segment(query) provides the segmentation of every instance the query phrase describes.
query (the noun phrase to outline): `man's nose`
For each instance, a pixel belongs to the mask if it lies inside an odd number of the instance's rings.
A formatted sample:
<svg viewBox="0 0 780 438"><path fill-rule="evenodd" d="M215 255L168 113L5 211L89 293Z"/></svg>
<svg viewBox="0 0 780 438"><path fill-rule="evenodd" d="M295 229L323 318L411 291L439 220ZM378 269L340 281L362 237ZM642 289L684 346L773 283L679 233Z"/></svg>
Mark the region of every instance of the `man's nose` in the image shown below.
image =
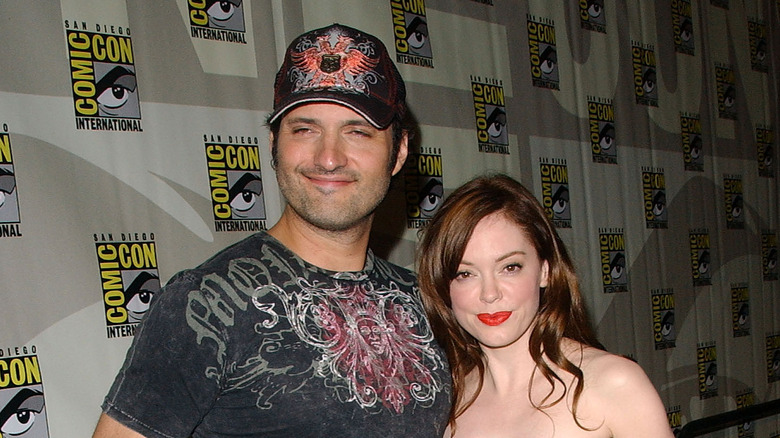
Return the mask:
<svg viewBox="0 0 780 438"><path fill-rule="evenodd" d="M315 153L314 160L315 165L326 171L333 171L347 165L347 156L345 152L345 145L342 139L336 134L326 134L320 142Z"/></svg>

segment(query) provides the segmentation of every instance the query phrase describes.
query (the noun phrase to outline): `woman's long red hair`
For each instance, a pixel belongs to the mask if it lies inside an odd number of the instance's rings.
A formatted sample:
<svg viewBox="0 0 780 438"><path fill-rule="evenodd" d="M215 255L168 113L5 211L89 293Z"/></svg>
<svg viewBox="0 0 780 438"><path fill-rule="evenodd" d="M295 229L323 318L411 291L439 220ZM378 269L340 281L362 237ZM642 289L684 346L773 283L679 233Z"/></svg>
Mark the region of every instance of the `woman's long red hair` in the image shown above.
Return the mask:
<svg viewBox="0 0 780 438"><path fill-rule="evenodd" d="M562 338L570 338L588 346L603 349L590 326L572 262L563 243L541 205L527 189L509 176L497 174L478 177L457 188L445 201L423 231L423 236L418 251L418 277L424 303L435 336L446 352L453 377L453 400L449 423L454 433L456 420L474 401L481 390L485 369L479 342L458 325L451 309L450 283L454 278L468 242L477 223L490 214L501 214L521 227L533 244L541 260L546 261L549 267L548 285L541 293L538 315L530 336L530 353L536 365L535 372L539 371L551 385L549 393L539 402L531 401L539 410L556 404L564 398L568 390L563 379L548 365L548 361L574 376L573 397L573 413L575 421L582 428L576 415L578 402L583 389L583 373L577 365L566 358L561 348ZM464 393L466 376L475 369L479 372L479 386L473 396L466 400ZM562 384L565 390L562 396L552 399L557 384Z"/></svg>

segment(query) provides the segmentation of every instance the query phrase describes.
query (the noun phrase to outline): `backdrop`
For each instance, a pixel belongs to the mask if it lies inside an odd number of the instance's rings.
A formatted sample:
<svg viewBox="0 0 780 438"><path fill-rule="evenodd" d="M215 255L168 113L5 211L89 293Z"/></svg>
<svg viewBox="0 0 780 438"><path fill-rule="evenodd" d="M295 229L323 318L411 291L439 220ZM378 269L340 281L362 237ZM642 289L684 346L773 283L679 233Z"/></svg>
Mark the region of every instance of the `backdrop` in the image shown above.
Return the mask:
<svg viewBox="0 0 780 438"><path fill-rule="evenodd" d="M385 41L407 82L410 106L419 125L414 151L377 215L372 248L397 263L413 268L418 232L447 193L472 176L487 171L507 172L525 183L545 206L575 259L594 325L607 349L639 362L659 390L674 428L698 418L779 398L780 389L780 303L777 262L778 214L777 136L780 56L780 2L769 0L482 0L272 0L144 0L67 0L39 2L0 1L0 277L0 431L28 437L84 437L92 433L100 404L155 293L177 271L197 265L218 250L276 222L283 206L270 163L265 117L272 107L272 82L288 41L303 31L337 22L369 31ZM732 436L778 437L780 426L776 417L731 429Z"/></svg>

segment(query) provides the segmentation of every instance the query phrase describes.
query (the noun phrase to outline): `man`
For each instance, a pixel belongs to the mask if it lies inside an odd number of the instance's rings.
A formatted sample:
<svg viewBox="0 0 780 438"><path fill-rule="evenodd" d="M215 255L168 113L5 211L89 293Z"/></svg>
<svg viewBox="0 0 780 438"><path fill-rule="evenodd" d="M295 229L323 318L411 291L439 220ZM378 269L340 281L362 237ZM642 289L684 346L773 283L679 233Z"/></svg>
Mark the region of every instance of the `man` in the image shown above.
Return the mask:
<svg viewBox="0 0 780 438"><path fill-rule="evenodd" d="M450 378L444 355L435 342L420 302L415 279L410 272L375 257L367 247L374 211L385 195L393 175L400 171L408 153L408 133L400 125L405 111L405 84L379 39L344 25L333 25L300 35L289 47L275 82L274 109L268 120L273 162L281 192L288 202L279 221L266 233L260 232L218 253L199 267L175 275L156 298L105 401L94 437L221 437L234 436L291 437L440 437L448 419Z"/></svg>

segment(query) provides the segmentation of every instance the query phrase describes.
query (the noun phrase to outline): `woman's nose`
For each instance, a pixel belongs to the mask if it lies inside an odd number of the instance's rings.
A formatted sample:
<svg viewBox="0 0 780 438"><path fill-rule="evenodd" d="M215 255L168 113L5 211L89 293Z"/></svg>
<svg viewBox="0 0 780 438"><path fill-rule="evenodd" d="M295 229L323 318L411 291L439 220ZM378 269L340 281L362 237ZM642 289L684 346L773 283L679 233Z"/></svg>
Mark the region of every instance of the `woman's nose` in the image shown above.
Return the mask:
<svg viewBox="0 0 780 438"><path fill-rule="evenodd" d="M486 303L493 303L501 298L501 294L500 290L496 281L490 277L485 277L482 282L480 294L480 300Z"/></svg>

